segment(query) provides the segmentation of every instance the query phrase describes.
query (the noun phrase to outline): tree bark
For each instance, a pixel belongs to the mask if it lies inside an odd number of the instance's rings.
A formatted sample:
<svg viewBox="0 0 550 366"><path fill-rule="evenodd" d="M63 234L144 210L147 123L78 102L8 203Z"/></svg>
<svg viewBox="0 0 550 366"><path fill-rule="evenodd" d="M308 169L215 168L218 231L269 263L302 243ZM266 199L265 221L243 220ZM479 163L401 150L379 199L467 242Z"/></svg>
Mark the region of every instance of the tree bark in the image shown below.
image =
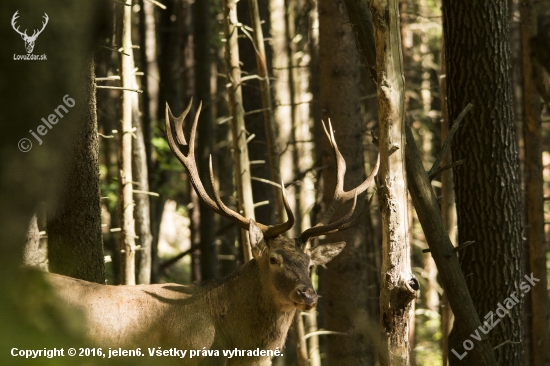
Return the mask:
<svg viewBox="0 0 550 366"><path fill-rule="evenodd" d="M269 204L263 204L255 207L255 217L258 222L264 222L275 223L279 219L276 207L276 199L280 199L280 190L256 179L257 178L278 182L281 180L272 177L271 163L270 144L265 116L269 112L264 105L264 97L261 87L267 80L254 79L243 82L242 89L243 109L248 111L245 115L246 129L250 136L255 135L248 143L248 150L251 166L253 201L257 203L269 201ZM259 79L261 73L269 74L271 64L264 63L265 70L259 69L257 52L261 49L256 45L258 36L254 29L258 28L262 34L264 30L268 33L271 26L269 14L270 13L268 1L262 1L257 5L258 17L257 21L263 20L265 22L256 25L253 13L255 8L247 0L237 2L237 12L239 16L239 20L248 30L248 37L242 32L238 43L242 74L252 78L256 75ZM264 47L262 43L264 57L271 57L271 48L269 43ZM278 168L278 155L276 161Z"/></svg>
<svg viewBox="0 0 550 366"><path fill-rule="evenodd" d="M89 1L67 2L49 1L38 4L34 1L0 0L0 12L10 18L18 9L21 21L32 27L42 25L44 10L50 18L49 23L39 37L34 48L34 54L47 54L47 61L27 62L2 62L2 72L0 113L3 121L14 121L2 124L5 130L0 134L0 229L3 238L0 247L0 338L3 345L16 344L21 349L86 347L81 330L82 321L58 300L39 272L21 268L23 246L30 219L35 213L39 202L56 202L65 189L66 172L74 155L73 147L81 142L78 136L86 122L86 111L90 106L90 92L92 86L90 61L94 47L105 41L105 34L100 34L99 30L105 29L105 20L109 18L113 4L106 1ZM25 53L23 41L10 26L0 27L0 38L3 42L0 52L2 60L14 59L12 55ZM76 103L51 129L41 121L63 102L62 97L68 94ZM74 364L74 360L62 357L54 359L41 359L40 363L61 366ZM14 359L9 352L0 352L0 364L32 363ZM47 135L41 136L41 144L30 134L29 129L36 133L39 125L47 127ZM89 208L94 215L99 208L99 190L93 190L94 203ZM19 149L28 146L17 142L26 137L32 142L32 149L26 153ZM87 200L79 204L88 214ZM91 182L83 182L89 196ZM98 171L92 179L98 181Z"/></svg>
<svg viewBox="0 0 550 366"><path fill-rule="evenodd" d="M271 91L265 45L260 14L260 8L257 0L248 0L251 23L253 30L253 40L261 97L261 104L263 111L264 127L267 145L267 152L269 163L270 176L271 180L277 183L281 183L280 164L280 156L277 138L277 134L273 111ZM273 199L275 203L276 215L278 222L285 222L286 216L280 190L275 187L273 190ZM264 20L269 24L269 14L266 6L264 9Z"/></svg>
<svg viewBox="0 0 550 366"><path fill-rule="evenodd" d="M464 164L455 168L454 172L459 238L458 242L474 241L476 243L459 252L462 270L479 317L483 318L491 312L495 312L499 304L512 295L521 296L520 284L524 279L521 208L519 186L519 174L514 126L513 107L510 74L510 53L507 0L466 2L444 0L443 6L448 95L447 105L450 120L454 120L466 104L471 102L476 104L465 118L452 143L453 161L464 160ZM517 365L522 363L522 301L518 301L514 306L508 309L509 316L502 318L498 326L493 328L487 336L495 350L496 361L501 365ZM451 331L451 347L459 353L468 352L468 356L461 361L457 357L451 356L451 364L472 364L474 356L462 346L467 340L453 336Z"/></svg>
<svg viewBox="0 0 550 366"><path fill-rule="evenodd" d="M457 238L456 227L456 213L452 168L441 173L441 213L451 244L455 247ZM454 318L445 288L443 290L440 303L441 327L441 340L442 358L443 366L447 366L449 358L449 334L451 330ZM441 140L446 142L449 132L451 123L448 118L447 107L446 74L444 44L441 51L440 93L441 97ZM452 163L450 154L446 153L441 162L442 166L446 166Z"/></svg>
<svg viewBox="0 0 550 366"><path fill-rule="evenodd" d="M140 189L149 191L152 186L151 182L154 180L149 176L154 172L152 153L153 120L157 113L158 105L158 78L159 76L156 56L157 46L155 31L156 27L155 23L154 10L155 5L149 1L139 0L140 9L139 18L140 57L141 61L140 68L144 71L144 76L141 82L141 87L143 91L141 100L142 102L141 126L147 172L147 183ZM154 206L151 201L156 199L147 198L147 206L148 213L143 213L144 217L143 222L148 221L147 228L147 232L139 234L140 238L145 234L146 240L140 240L140 244L143 249L137 253L137 272L136 274L138 283L150 283L153 276L153 242L153 237L152 228L154 224L153 216ZM136 206L136 227L138 232L142 231L140 229L139 209ZM134 149L139 149L139 144L135 144ZM136 205L140 207L140 202L136 199Z"/></svg>
<svg viewBox="0 0 550 366"><path fill-rule="evenodd" d="M363 128L360 110L360 80L359 59L348 17L344 10L344 3L339 0L322 0L318 2L319 16L319 74L322 118L326 121L331 120L336 140L348 167L344 188L347 190L360 184L365 178L363 150ZM331 241L346 241L346 248L326 266L324 273L320 273L320 285L325 296L321 300L320 308L324 310L324 328L330 331L345 332L347 336L331 335L325 338L328 364L334 365L363 365L374 364L372 357L370 346L376 342L376 337L369 333L365 326L369 321L367 313L367 279L365 231L364 225L359 225L327 237ZM322 151L322 166L329 167L322 172L322 201L325 208L332 199L335 185L335 163L332 149L323 135L319 141ZM345 205L341 210L349 209L350 205ZM357 202L365 201L360 197Z"/></svg>
<svg viewBox="0 0 550 366"><path fill-rule="evenodd" d="M528 319L530 323L530 349L531 361L526 363L535 366L550 365L550 354L549 305L547 287L546 250L545 246L542 156L542 138L540 98L537 92L535 84L531 58L530 40L535 36L536 19L533 15L533 0L525 0L520 3L523 80L523 124L525 159L525 166L524 177L525 181L526 227L526 232L528 248L528 273L533 272L534 276L540 280L530 293L531 306L526 306L525 312L529 314Z"/></svg>
<svg viewBox="0 0 550 366"><path fill-rule="evenodd" d="M150 215L149 176L147 161L147 156L144 139L144 130L138 107L138 98L136 94L133 99L133 116L132 121L136 137L132 139L132 159L133 179L137 183L135 186L139 192L134 192L133 196L135 204L134 210L135 228L137 238L137 242L140 247L136 254L136 282L139 284L151 284L152 259L151 252L152 240Z"/></svg>
<svg viewBox="0 0 550 366"><path fill-rule="evenodd" d="M406 130L407 138L406 152L407 176L412 200L432 254L438 268L443 285L456 318L455 324L462 340L466 340L474 332L482 326L467 288L456 253L447 233L436 198L428 177L425 171L411 131L408 125ZM492 347L484 333L478 332L481 336L481 341L474 343L474 348L470 351L472 355L470 365L496 365ZM458 354L462 355L463 352L453 352L452 358Z"/></svg>
<svg viewBox="0 0 550 366"><path fill-rule="evenodd" d="M241 73L239 62L238 36L236 4L236 0L222 0L223 13L224 31L226 40L225 45L225 58L226 72L228 84L229 103L231 119L231 129L233 141L233 155L235 166L235 175L239 205L239 209L247 219L254 218L254 205L252 193L250 166L248 154L247 137L244 119L244 113L242 96ZM251 250L247 233L245 230L241 230L244 256L245 262L252 258Z"/></svg>
<svg viewBox="0 0 550 366"><path fill-rule="evenodd" d="M184 95L182 77L182 49L185 49L179 22L173 22L174 16L177 20L181 15L182 0L161 0L167 9L158 11L157 44L158 76L158 102L155 104L162 107L157 108L156 121L161 121L159 128L162 132L164 128L165 110L164 106L167 102L174 114L179 115L183 110L187 94ZM157 274L158 262L158 256L157 251L163 210L168 196L160 188L169 183L175 175L172 171L163 169L160 159L153 157L152 163L155 174L151 174L150 189L160 195L157 199L151 201L151 215L153 243L152 248L152 283L158 282Z"/></svg>
<svg viewBox="0 0 550 366"><path fill-rule="evenodd" d="M31 266L38 267L40 258L39 248L40 242L40 237L36 213L31 219L29 225L26 238L26 242L23 248L23 265L27 266Z"/></svg>
<svg viewBox="0 0 550 366"><path fill-rule="evenodd" d="M410 265L410 245L408 235L408 199L405 166L405 125L403 60L402 56L398 5L398 0L369 2L374 22L374 35L376 50L376 66L378 86L377 92L378 106L380 165L379 178L379 199L382 218L382 255L380 309L380 315L382 336L380 342L379 361L381 365L409 365L409 337L411 302L416 296L416 292L419 288L418 282L412 273Z"/></svg>
<svg viewBox="0 0 550 366"><path fill-rule="evenodd" d="M119 160L118 178L119 190L119 201L120 237L121 265L121 284L136 285L135 266L135 255L136 247L135 240L136 234L135 229L133 192L132 157L133 118L135 105L134 100L135 96L133 91L122 90L121 117L118 130L119 148L118 154ZM122 49L125 54L120 54L120 67L122 87L129 89L136 89L131 33L132 17L132 0L127 0L123 9L124 13L121 25L122 29Z"/></svg>
<svg viewBox="0 0 550 366"><path fill-rule="evenodd" d="M449 294L449 301L459 320L457 325L463 339L467 338L472 331L481 325L468 292L464 278L461 272L458 260L454 254L454 250L441 217L436 198L414 142L411 131L407 131L407 139L412 142L407 143L406 162L407 175L410 193L429 246L439 271L445 291ZM495 365L493 353L487 339L483 339L483 343L477 344L472 352L474 356L472 365ZM363 19L365 23L369 19Z"/></svg>
<svg viewBox="0 0 550 366"><path fill-rule="evenodd" d="M88 103L81 117L83 121L76 137L75 145L68 157L68 161L63 173L66 178L65 185L56 204L52 207L47 215L48 251L49 268L51 272L102 284L105 284L105 275L101 220L99 174L99 147L97 127L94 62L90 57L85 81L82 92Z"/></svg>
<svg viewBox="0 0 550 366"><path fill-rule="evenodd" d="M211 38L211 15L208 1L195 1L194 6L194 48L195 70L195 92L198 101L202 101L202 109L198 124L198 166L200 178L204 182L209 182L209 156L214 152L213 145L214 128L211 89L211 50L210 46ZM217 259L215 241L215 220L214 213L205 204L199 205L200 215L199 219L201 280L207 280L217 278Z"/></svg>

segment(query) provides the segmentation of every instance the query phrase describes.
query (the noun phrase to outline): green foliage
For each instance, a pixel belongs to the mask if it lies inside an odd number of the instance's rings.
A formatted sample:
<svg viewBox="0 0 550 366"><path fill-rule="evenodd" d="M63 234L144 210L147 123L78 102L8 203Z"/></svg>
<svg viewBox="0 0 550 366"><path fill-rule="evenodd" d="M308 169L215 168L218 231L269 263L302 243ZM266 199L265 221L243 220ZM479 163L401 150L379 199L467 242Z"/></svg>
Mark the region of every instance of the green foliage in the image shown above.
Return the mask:
<svg viewBox="0 0 550 366"><path fill-rule="evenodd" d="M172 173L183 172L184 168L171 151L165 136L164 128L161 128L159 123L155 123L155 137L151 138L152 154L156 163L155 166L155 170L148 173L154 178L160 176L168 176ZM169 179L169 184L164 184L158 188L158 193L166 197L175 197L179 193L188 191L184 179Z"/></svg>
<svg viewBox="0 0 550 366"><path fill-rule="evenodd" d="M417 309L415 313L415 324L416 345L414 351L416 355L416 361L417 365L435 366L442 365L442 359L441 350L439 344L442 336L441 332L440 315L438 312L425 309Z"/></svg>
<svg viewBox="0 0 550 366"><path fill-rule="evenodd" d="M108 167L102 163L100 166L100 183L101 197L107 197L102 199L102 203L106 205L109 212L117 211L118 197L118 181L117 176L114 176L111 181L106 180Z"/></svg>

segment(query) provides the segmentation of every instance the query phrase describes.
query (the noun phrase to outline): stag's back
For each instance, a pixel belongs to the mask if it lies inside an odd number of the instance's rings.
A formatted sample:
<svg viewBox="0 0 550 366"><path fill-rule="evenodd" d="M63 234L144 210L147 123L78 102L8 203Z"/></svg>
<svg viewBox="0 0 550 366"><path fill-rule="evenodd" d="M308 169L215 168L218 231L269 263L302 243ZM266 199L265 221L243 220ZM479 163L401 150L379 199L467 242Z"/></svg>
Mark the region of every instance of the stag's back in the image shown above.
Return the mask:
<svg viewBox="0 0 550 366"><path fill-rule="evenodd" d="M201 287L172 284L128 286L106 286L54 274L48 274L47 279L57 294L69 304L82 311L85 321L86 332L90 339L101 346L116 347L176 347L180 349L196 349L209 348L214 344L215 332L214 325L209 312L205 311L204 304L205 291Z"/></svg>

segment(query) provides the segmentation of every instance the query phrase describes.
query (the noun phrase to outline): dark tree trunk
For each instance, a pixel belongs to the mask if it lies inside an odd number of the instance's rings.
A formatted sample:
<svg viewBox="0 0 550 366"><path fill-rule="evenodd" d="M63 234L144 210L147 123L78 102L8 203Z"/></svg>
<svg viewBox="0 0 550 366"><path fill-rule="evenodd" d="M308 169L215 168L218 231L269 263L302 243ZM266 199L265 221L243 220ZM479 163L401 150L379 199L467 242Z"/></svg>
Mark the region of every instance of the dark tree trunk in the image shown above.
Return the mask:
<svg viewBox="0 0 550 366"><path fill-rule="evenodd" d="M475 243L459 252L462 269L479 317L483 319L492 311L494 315L500 304L513 294L520 300L523 293L519 286L524 279L522 236L522 225L517 154L513 115L513 103L510 74L510 54L507 1L454 1L444 0L443 5L448 96L448 118L452 122L469 102L475 106L466 116L453 141L452 149L453 161L464 159L464 164L457 167L454 172L459 238L458 242L475 241ZM518 365L522 363L522 301L518 301L508 312L487 336L495 350L495 355L500 365ZM462 345L467 339L458 339L453 328L449 346L459 354L467 352ZM461 361L451 353L450 364L469 364L468 356Z"/></svg>
<svg viewBox="0 0 550 366"><path fill-rule="evenodd" d="M104 258L101 225L100 191L99 182L99 148L97 128L94 63L90 60L87 71L87 76L82 92L89 104L81 117L84 120L76 137L75 145L68 157L63 173L65 177L65 185L56 204L49 213L47 224L49 271L93 282L105 284L105 277Z"/></svg>
<svg viewBox="0 0 550 366"><path fill-rule="evenodd" d="M202 109L198 124L198 140L197 163L200 177L202 182L209 182L209 157L213 152L214 139L215 133L214 129L211 90L211 50L210 46L212 25L208 1L196 1L194 5L194 45L195 73L195 92L197 96L197 103L202 100ZM200 204L200 257L202 280L207 280L217 277L217 261L215 241L215 219L214 214L206 205Z"/></svg>
<svg viewBox="0 0 550 366"><path fill-rule="evenodd" d="M256 79L247 81L242 85L244 111L254 112L245 117L247 131L256 136L248 145L250 160L258 162L251 165L252 177L272 180L269 161L269 154L263 111L262 96ZM273 188L265 183L257 181L252 181L253 198L255 203L269 201L270 205L262 205L255 208L257 222L268 223L277 223L277 212L275 208L274 193ZM239 39L239 47L240 59L243 63L242 70L247 75L254 75L258 74L256 55L252 39L245 37ZM250 7L248 1L244 0L237 2L239 21L251 28ZM259 7L260 19L265 22L261 25L265 34L269 34L270 24L270 16L268 6L269 1L259 1ZM271 60L271 48L266 41L266 60Z"/></svg>
<svg viewBox="0 0 550 366"><path fill-rule="evenodd" d="M172 21L172 17L178 17L181 0L167 0L161 2L168 8L164 10L157 8L158 13L157 42L158 70L159 74L158 99L158 106L156 118L160 123L160 127L164 125L166 102L176 116L182 113L184 101L182 87L181 57L182 45L178 21ZM173 174L169 171L161 168L161 162L155 158L152 162L155 174L151 174L150 189L154 192L158 192L160 196L151 201L151 230L153 239L152 248L152 283L158 282L157 268L158 264L158 256L157 251L162 215L167 196L168 195L159 188L169 183ZM164 127L159 128L164 131Z"/></svg>
<svg viewBox="0 0 550 366"><path fill-rule="evenodd" d="M340 150L347 163L347 170L344 189L359 185L365 177L362 140L363 127L360 113L359 60L352 31L348 24L347 14L341 11L345 4L338 0L321 0L319 4L319 59L321 106L324 121L331 119ZM331 331L347 332L348 336L330 336L325 339L328 363L336 365L365 365L374 363L369 352L369 343L372 344L377 335L369 339L364 328L369 319L365 316L365 312L356 310L367 308L367 278L365 237L366 233L364 225L358 225L343 232L328 236L330 241L343 241L347 243L346 248L328 265L323 277L323 290L325 295L320 301L325 312L324 317L324 328ZM322 173L323 201L325 205L332 199L335 185L335 164L331 147L324 136L317 142L322 143L322 165L330 167Z"/></svg>

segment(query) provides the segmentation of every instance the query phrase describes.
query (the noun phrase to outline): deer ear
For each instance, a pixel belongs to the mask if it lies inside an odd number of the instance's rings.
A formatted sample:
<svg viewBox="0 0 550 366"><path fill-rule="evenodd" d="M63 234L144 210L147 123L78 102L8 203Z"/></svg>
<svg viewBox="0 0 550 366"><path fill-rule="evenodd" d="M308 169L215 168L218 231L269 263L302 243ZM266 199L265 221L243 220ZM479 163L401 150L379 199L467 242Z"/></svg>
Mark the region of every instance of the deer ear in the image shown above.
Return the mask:
<svg viewBox="0 0 550 366"><path fill-rule="evenodd" d="M345 242L338 242L336 243L323 244L316 246L311 252L310 257L312 265L322 265L327 263L333 259L337 255L342 251L346 244Z"/></svg>
<svg viewBox="0 0 550 366"><path fill-rule="evenodd" d="M250 219L249 230L249 236L251 248L253 256L257 261L260 256L265 246L265 241L263 233L257 225L253 219Z"/></svg>

